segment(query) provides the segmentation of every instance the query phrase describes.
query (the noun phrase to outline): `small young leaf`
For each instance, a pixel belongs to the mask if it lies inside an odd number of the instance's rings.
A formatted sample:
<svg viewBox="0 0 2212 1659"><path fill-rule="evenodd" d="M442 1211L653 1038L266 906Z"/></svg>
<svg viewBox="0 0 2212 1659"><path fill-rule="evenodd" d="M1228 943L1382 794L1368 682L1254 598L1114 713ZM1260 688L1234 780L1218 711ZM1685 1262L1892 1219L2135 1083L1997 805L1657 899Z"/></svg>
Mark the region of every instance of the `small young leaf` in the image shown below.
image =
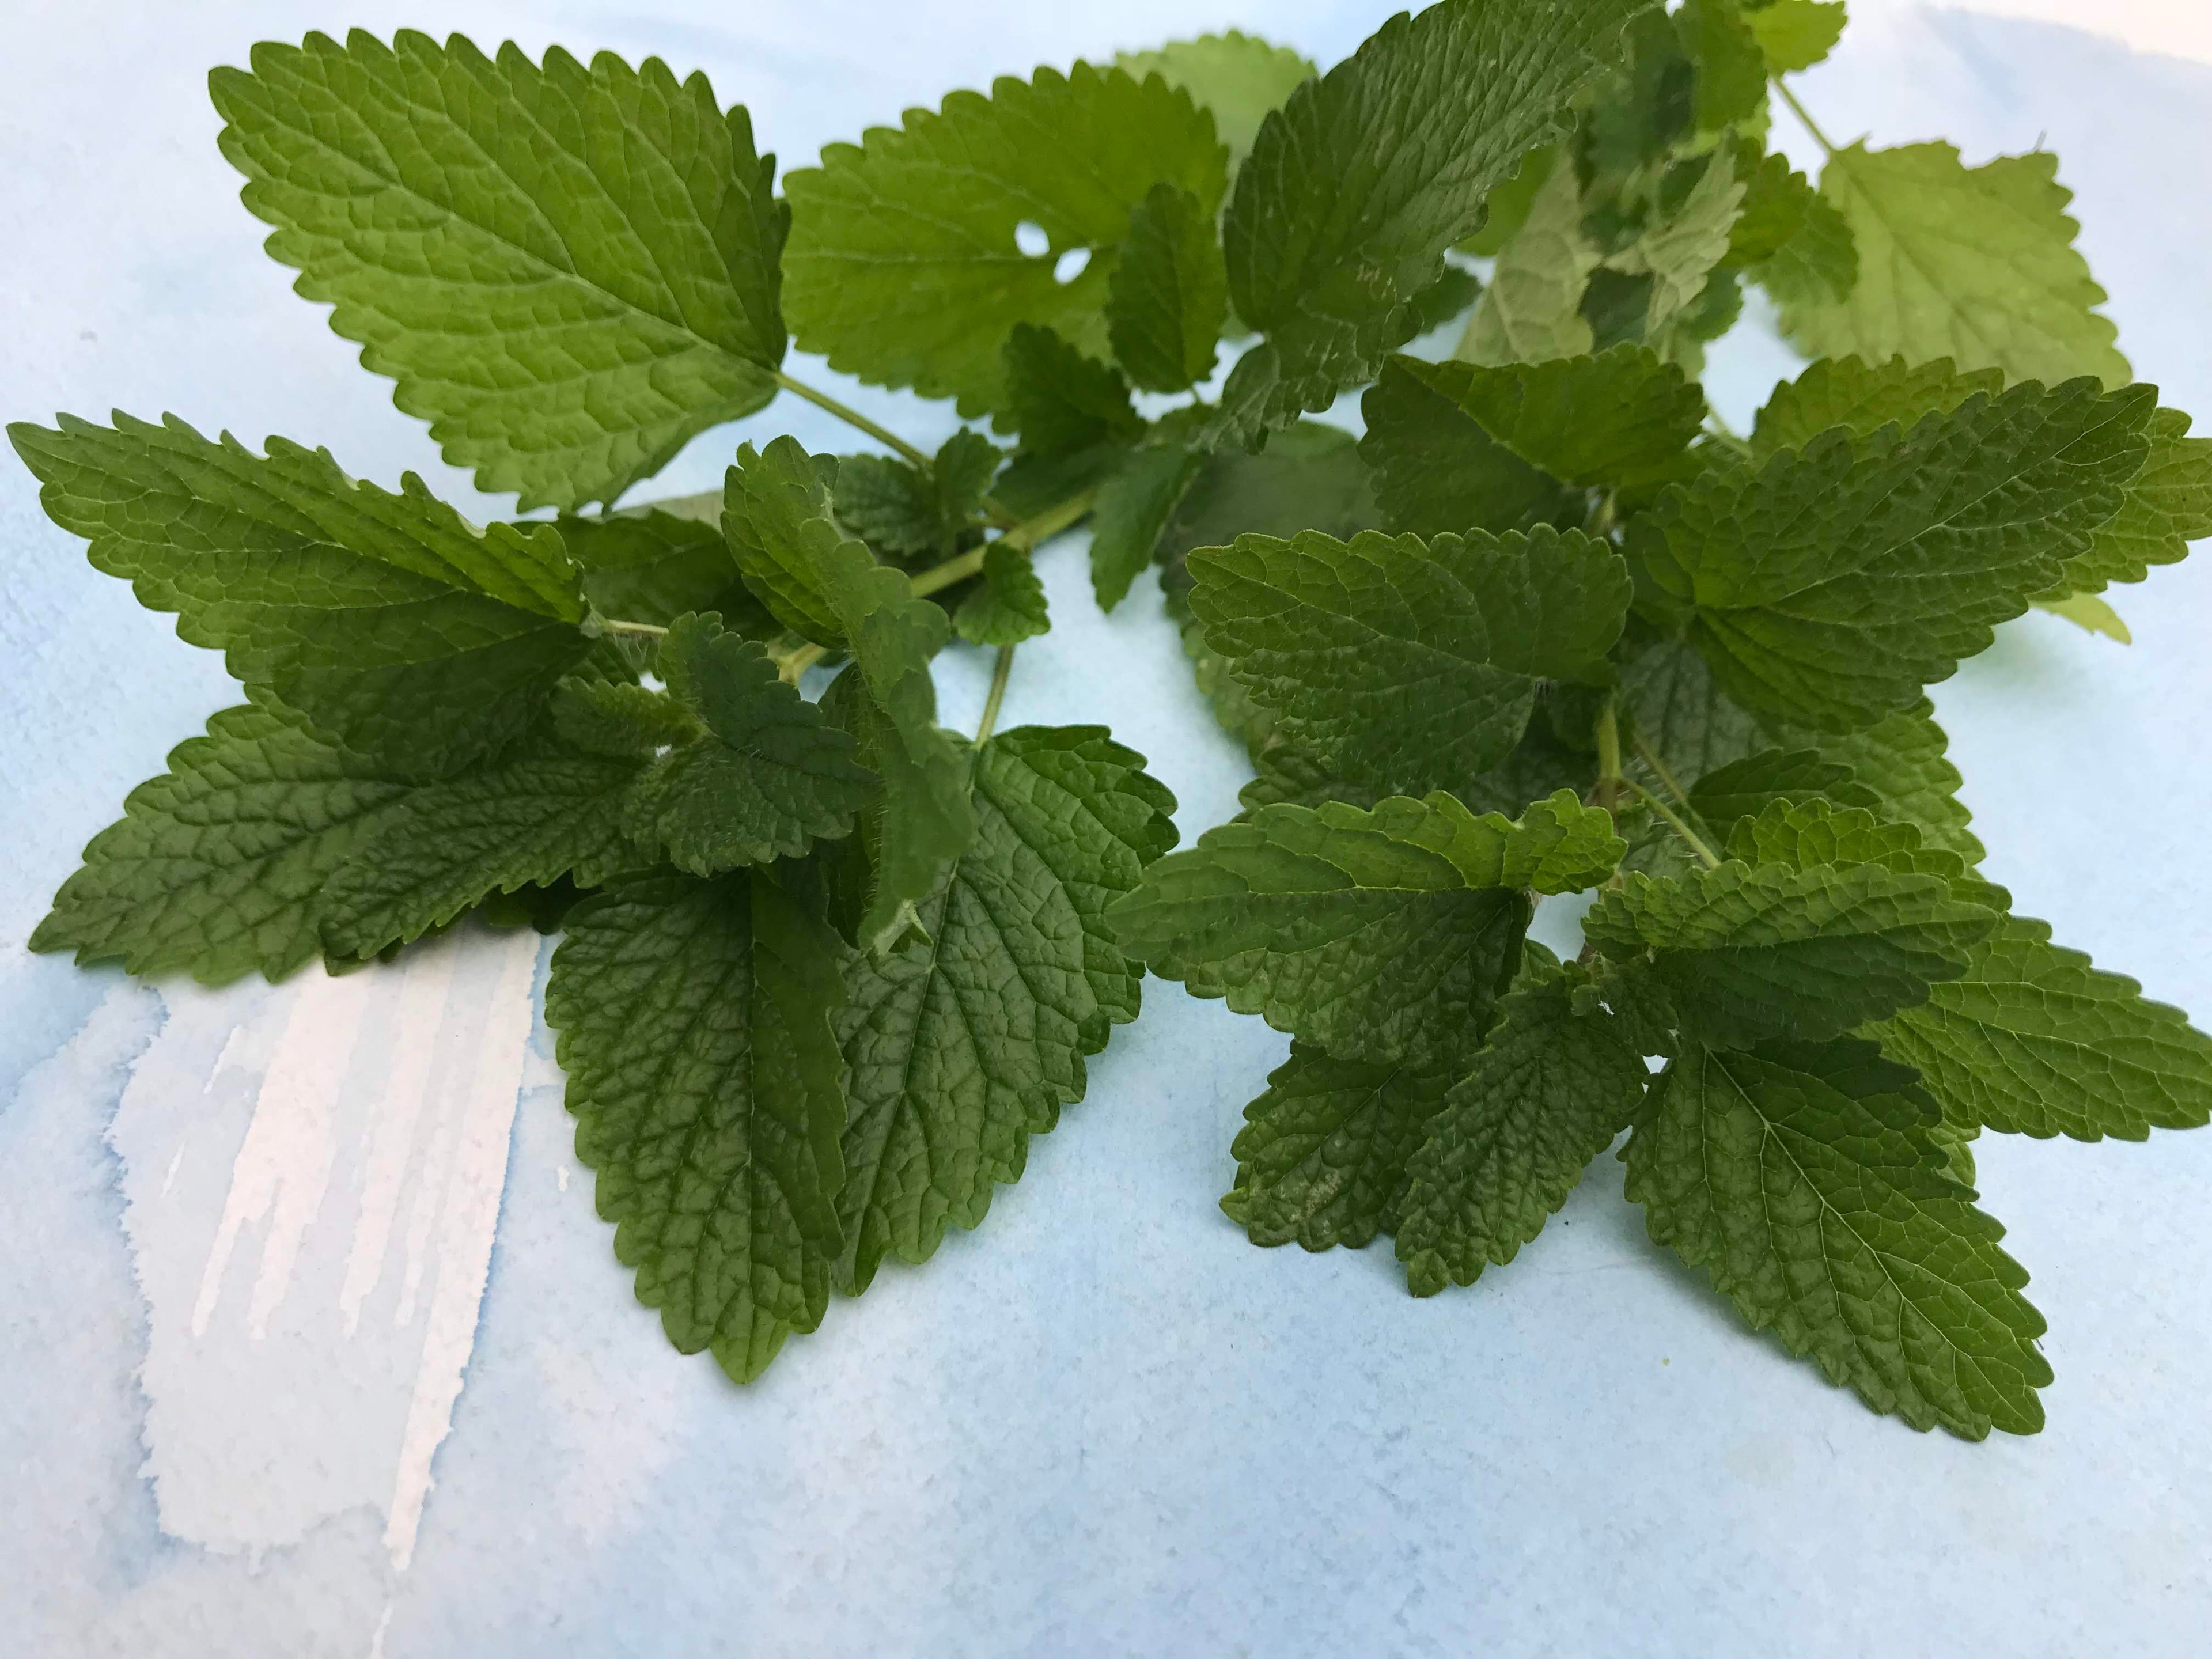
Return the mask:
<svg viewBox="0 0 2212 1659"><path fill-rule="evenodd" d="M1932 704L1924 696L1916 704L1860 731L1841 735L1784 730L1778 733L1793 746L1801 743L1818 748L1826 757L1850 767L1855 781L1873 789L1881 799L1882 816L1916 825L1928 843L1955 854L1971 868L1986 855L1981 842L1968 829L1972 815L1956 796L1963 780L1947 757L1948 738L1935 720Z"/></svg>
<svg viewBox="0 0 2212 1659"><path fill-rule="evenodd" d="M1686 51L1696 67L1693 119L1701 131L1717 132L1749 119L1764 108L1768 71L1761 40L1735 0L1686 0L1674 16Z"/></svg>
<svg viewBox="0 0 2212 1659"><path fill-rule="evenodd" d="M1136 385L1158 392L1182 392L1211 374L1227 307L1226 278L1212 216L1188 192L1162 183L1133 210L1110 283L1107 312L1109 336L1115 359Z"/></svg>
<svg viewBox="0 0 2212 1659"><path fill-rule="evenodd" d="M2190 438L2191 416L2163 407L2154 413L2148 428L2151 451L2141 471L2129 483L2122 508L2095 532L2088 551L2066 562L2059 585L2074 596L2100 592L2110 583L2144 580L2151 566L2176 562L2186 556L2189 543L2212 536L2212 439Z"/></svg>
<svg viewBox="0 0 2212 1659"><path fill-rule="evenodd" d="M1638 239L1607 261L1608 268L1632 276L1648 276L1651 281L1638 337L1661 349L1668 346L1668 333L1689 312L1729 251L1733 232L1745 201L1746 189L1724 148L1711 156L1677 210L1653 221Z"/></svg>
<svg viewBox="0 0 2212 1659"><path fill-rule="evenodd" d="M956 632L971 643L985 646L1011 646L1046 633L1051 625L1046 596L1028 552L1001 540L986 548L981 581L963 601L953 619Z"/></svg>
<svg viewBox="0 0 2212 1659"><path fill-rule="evenodd" d="M1593 349L1593 332L1581 309L1587 283L1602 258L1582 230L1582 202L1573 166L1554 167L1534 197L1523 223L1502 252L1455 355L1465 361L1490 365L1576 358Z"/></svg>
<svg viewBox="0 0 2212 1659"><path fill-rule="evenodd" d="M714 517L706 520L657 510L592 517L563 517L556 521L565 549L583 574L584 592L599 616L665 626L685 612L713 611L722 616L726 625L750 637L766 637L777 631L777 623L745 586L719 522L720 498L716 495Z"/></svg>
<svg viewBox="0 0 2212 1659"><path fill-rule="evenodd" d="M1802 71L1825 60L1841 37L1847 21L1847 9L1843 0L1770 0L1768 3L1747 12L1745 19L1758 40L1771 75L1778 76Z"/></svg>
<svg viewBox="0 0 2212 1659"><path fill-rule="evenodd" d="M395 379L398 406L428 421L448 461L475 471L479 489L520 492L524 507L606 501L664 465L693 434L768 404L786 345L778 266L789 213L774 196L774 158L757 155L745 109L722 110L703 74L679 83L658 58L635 70L604 52L587 69L556 47L537 66L510 42L491 60L459 35L445 43L403 29L389 47L356 29L343 46L314 33L301 46L255 46L252 73L218 68L210 77L226 156L246 175L245 205L275 228L268 252L299 271L301 296L332 304L335 331L362 346L363 366Z"/></svg>
<svg viewBox="0 0 2212 1659"><path fill-rule="evenodd" d="M659 1310L666 1337L682 1352L708 1349L732 1378L748 1382L765 1369L790 1333L818 1326L842 1239L835 1203L845 1174L839 1143L847 1115L834 1024L844 1001L832 935L758 870L704 881L664 873L629 879L572 911L546 987L546 1021L556 1029L580 1161L598 1172L598 1212L616 1226L616 1255L635 1272L638 1300Z"/></svg>
<svg viewBox="0 0 2212 1659"><path fill-rule="evenodd" d="M841 1024L841 1043L851 1067L852 1104L844 1143L848 1176L839 1202L847 1237L838 1282L851 1295L865 1291L886 1254L916 1263L932 1255L948 1224L973 1228L984 1218L994 1183L1020 1178L1029 1136L1050 1131L1062 1106L1083 1098L1085 1056L1103 1049L1112 1024L1136 1018L1141 969L1121 956L1103 920L1107 901L1135 887L1144 866L1174 845L1173 796L1142 771L1143 759L1096 727L1022 728L997 736L976 752L974 841L917 907L926 939L912 939L878 963L855 955L846 969L852 999Z"/></svg>
<svg viewBox="0 0 2212 1659"><path fill-rule="evenodd" d="M1589 1163L1628 1125L1650 1078L1642 1055L1611 1015L1577 1011L1575 993L1588 982L1581 969L1566 966L1529 970L1500 1002L1498 1023L1466 1075L1451 1089L1406 1166L1406 1188L1397 1210L1396 1250L1414 1296L1435 1295L1449 1284L1472 1285L1487 1265L1507 1265L1562 1205Z"/></svg>
<svg viewBox="0 0 2212 1659"><path fill-rule="evenodd" d="M1190 555L1193 611L1206 625L1207 641L1255 700L1279 714L1279 731L1349 775L1398 792L1449 787L1500 763L1518 741L1533 710L1539 681L1597 677L1624 621L1631 593L1626 568L1610 545L1545 528L1528 535L1419 538L1364 532L1347 544L1310 532L1286 542L1255 535Z"/></svg>
<svg viewBox="0 0 2212 1659"><path fill-rule="evenodd" d="M860 453L838 459L832 501L836 522L881 554L896 557L941 549L946 530L934 479L907 461L893 457Z"/></svg>
<svg viewBox="0 0 2212 1659"><path fill-rule="evenodd" d="M2004 390L2005 376L1995 368L1962 373L1948 357L1911 365L1899 356L1870 364L1859 357L1848 356L1814 362L1796 380L1779 386L1757 416L1751 442L1753 455L1763 459L1784 449L1802 450L1823 432L1839 427L1863 437L1893 422L1909 428L1930 413L1952 414L1977 392L1995 398Z"/></svg>
<svg viewBox="0 0 2212 1659"><path fill-rule="evenodd" d="M1289 1060L1269 1075L1267 1090L1249 1104L1232 1149L1239 1164L1233 1188L1221 1204L1255 1244L1268 1247L1294 1243L1312 1252L1341 1246L1357 1249L1395 1229L1407 1166L1453 1081L1450 1071L1422 1071L1395 1064L1338 1060L1303 1039L1293 1041Z"/></svg>
<svg viewBox="0 0 2212 1659"><path fill-rule="evenodd" d="M1004 351L1007 386L1006 404L1024 457L1066 456L1103 446L1127 445L1141 434L1146 424L1133 408L1127 382L1116 368L1090 358L1049 328L1019 324L1008 337Z"/></svg>
<svg viewBox="0 0 2212 1659"><path fill-rule="evenodd" d="M1779 276L1779 286L1787 289L1790 281L1822 283L1835 301L1846 297L1856 281L1857 255L1848 226L1834 206L1779 152L1756 157L1740 151L1739 174L1747 187L1741 211L1730 233L1728 263L1747 268L1760 282L1772 285L1781 266L1791 267Z"/></svg>
<svg viewBox="0 0 2212 1659"><path fill-rule="evenodd" d="M847 539L832 517L831 490L840 466L832 458L811 456L794 439L785 434L757 453L750 443L741 446L726 473L722 528L746 586L783 626L811 641L834 647L843 643L842 625L824 588L820 566L829 551Z"/></svg>
<svg viewBox="0 0 2212 1659"><path fill-rule="evenodd" d="M1591 0L1565 14L1540 0L1445 0L1413 17L1395 17L1322 79L1300 85L1260 129L1223 224L1231 291L1237 315L1266 335L1277 379L1266 400L1266 425L1284 425L1303 410L1325 409L1341 388L1370 378L1417 325L1410 301L1439 276L1444 251L1480 228L1486 198L1530 149L1558 136L1569 98L1621 53L1621 29L1645 0Z"/></svg>
<svg viewBox="0 0 2212 1659"><path fill-rule="evenodd" d="M1969 169L1948 143L1926 143L1875 152L1853 144L1829 160L1821 179L1822 193L1844 213L1859 252L1860 276L1848 300L1781 293L1784 327L1809 356L1884 360L1895 354L1915 364L1948 356L1966 370L1996 368L2010 378L2055 383L2088 374L2117 388L2132 379L2128 363L2114 345L2116 326L2094 309L2107 297L2072 244L2077 225L2063 213L2071 194L2055 181L2058 159L2047 152L1998 160Z"/></svg>
<svg viewBox="0 0 2212 1659"><path fill-rule="evenodd" d="M1153 51L1117 54L1115 64L1139 80L1158 74L1170 86L1180 88L1212 116L1218 136L1229 150L1229 173L1235 176L1266 117L1283 103L1297 84L1316 76L1315 64L1293 51L1231 29L1169 44Z"/></svg>
<svg viewBox="0 0 2212 1659"><path fill-rule="evenodd" d="M1224 191L1224 154L1209 117L1170 85L1079 63L1068 75L1042 68L1028 82L1001 76L988 98L969 91L949 94L939 112L908 110L900 129L873 128L859 145L830 144L819 167L793 171L784 180L794 221L786 258L785 303L800 345L867 382L911 387L927 397L955 397L963 416L1005 408L1008 386L1000 349L1013 324L1054 328L1081 350L1102 355L1108 345L1103 309L1130 215L1157 183L1187 191L1210 220ZM1016 234L1024 222L1041 228L1049 245L1039 256L1023 252ZM1065 283L1055 274L1060 256L1087 249L1088 265Z"/></svg>
<svg viewBox="0 0 2212 1659"><path fill-rule="evenodd" d="M173 416L159 427L118 413L112 428L61 416L58 431L19 423L9 430L19 454L42 482L41 504L58 525L88 539L95 568L131 581L142 605L177 614L180 638L223 651L229 672L249 686L264 686L323 734L398 777L434 780L489 759L534 721L556 682L586 654L580 579L552 525L497 525L478 532L407 473L397 495L348 478L329 453L270 438L264 460L229 436L210 442Z"/></svg>
<svg viewBox="0 0 2212 1659"><path fill-rule="evenodd" d="M247 706L212 715L205 736L189 739L171 752L168 773L138 786L126 799L124 818L96 836L28 942L34 951L73 950L80 964L113 959L139 976L185 971L204 984L222 984L257 969L274 981L289 974L318 952L315 905L325 886L411 793L410 787L313 737L265 708Z"/></svg>
<svg viewBox="0 0 2212 1659"><path fill-rule="evenodd" d="M1524 891L1571 892L1604 882L1624 850L1608 817L1565 792L1530 807L1517 823L1496 814L1478 817L1447 794L1385 799L1371 812L1333 802L1316 809L1273 805L1206 833L1194 849L1163 859L1108 915L1125 950L1200 997L1225 997L1231 1007L1319 1043L1334 1056L1437 1067L1463 1060L1478 1048L1495 1002L1518 966L1531 905Z"/></svg>
<svg viewBox="0 0 2212 1659"><path fill-rule="evenodd" d="M855 761L853 740L779 678L775 665L757 643L725 631L712 614L679 617L660 646L658 663L672 696L703 728L697 737L662 754L632 791L626 819L629 835L689 873L705 877L732 867L802 854L814 840L849 835L854 815L876 799L882 781Z"/></svg>
<svg viewBox="0 0 2212 1659"><path fill-rule="evenodd" d="M1690 791L1690 805L1696 815L1723 838L1740 818L1755 817L1774 802L1820 799L1852 808L1879 805L1881 796L1856 778L1851 767L1811 749L1787 750L1765 750L1699 776Z"/></svg>

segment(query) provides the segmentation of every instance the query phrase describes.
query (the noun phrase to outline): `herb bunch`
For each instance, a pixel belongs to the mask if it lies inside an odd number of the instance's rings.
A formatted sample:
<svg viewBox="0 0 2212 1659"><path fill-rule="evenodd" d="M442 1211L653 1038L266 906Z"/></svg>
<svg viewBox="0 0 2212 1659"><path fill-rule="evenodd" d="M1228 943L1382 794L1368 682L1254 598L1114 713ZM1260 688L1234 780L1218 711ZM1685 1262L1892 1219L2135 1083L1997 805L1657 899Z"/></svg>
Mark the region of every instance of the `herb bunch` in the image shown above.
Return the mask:
<svg viewBox="0 0 2212 1659"><path fill-rule="evenodd" d="M1291 1056L1248 1109L1226 1210L1258 1243L1360 1247L1387 1233L1421 1297L1510 1261L1617 1137L1647 1224L1743 1312L1879 1410L1970 1437L2041 1426L2042 1324L1972 1186L1979 1132L2138 1137L2212 1115L2212 1041L2020 915L1989 880L1926 692L2031 604L2118 631L2102 595L2212 532L2212 452L2120 356L2045 153L1966 167L1949 146L1833 147L1783 82L1833 48L1845 8L1816 0L1440 0L1329 70L1236 33L960 93L783 176L700 76L406 34L263 47L211 86L270 252L480 487L556 515L472 526L410 476L389 493L297 444L210 441L176 418L10 428L52 517L246 687L88 848L33 944L208 981L367 962L471 915L562 931L546 1000L600 1212L672 1342L748 1380L892 1255L917 1263L1015 1178L1154 970L1292 1034ZM1037 550L1085 520L1097 599L1110 609L1154 566L1202 690L1255 766L1239 817L1176 853L1172 795L1102 726L994 730L1017 647L1049 627ZM738 447L720 495L617 507L693 438L790 392L851 422L874 447L817 456L787 436ZM1717 420L1697 379L1755 286L1813 362L1740 434ZM791 340L862 381L950 400L966 424L929 454L783 369ZM939 726L930 664L954 639L998 654L975 738ZM1568 963L1527 938L1540 897L1595 894ZM1778 95L1829 152L1817 184L1768 144ZM1361 434L1321 417L1357 395Z"/></svg>

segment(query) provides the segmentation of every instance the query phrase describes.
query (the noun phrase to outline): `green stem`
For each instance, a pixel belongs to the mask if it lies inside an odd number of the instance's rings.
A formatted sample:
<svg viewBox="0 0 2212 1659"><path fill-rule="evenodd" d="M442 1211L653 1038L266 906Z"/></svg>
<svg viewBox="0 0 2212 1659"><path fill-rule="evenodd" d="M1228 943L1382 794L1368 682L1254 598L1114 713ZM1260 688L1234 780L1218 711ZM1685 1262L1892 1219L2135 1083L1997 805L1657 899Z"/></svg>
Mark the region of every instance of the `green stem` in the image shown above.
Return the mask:
<svg viewBox="0 0 2212 1659"><path fill-rule="evenodd" d="M821 391L778 370L773 376L778 386L816 404L836 417L882 442L916 465L927 470L933 465L932 457L860 412Z"/></svg>
<svg viewBox="0 0 2212 1659"><path fill-rule="evenodd" d="M670 631L666 627L641 622L601 617L593 619L592 628L600 634L629 635L655 638L665 638Z"/></svg>
<svg viewBox="0 0 2212 1659"><path fill-rule="evenodd" d="M988 740L993 732L1008 684L1016 650L1014 645L1005 645L998 649L993 676L975 736L975 743L980 745Z"/></svg>
<svg viewBox="0 0 2212 1659"><path fill-rule="evenodd" d="M1838 149L1827 137L1802 104L1778 76L1771 82L1774 89L1828 156L1832 157L1838 154Z"/></svg>
<svg viewBox="0 0 2212 1659"><path fill-rule="evenodd" d="M1017 523L995 542L988 542L911 577L912 590L919 596L927 596L981 574L988 549L1003 544L1027 550L1073 525L1091 511L1097 492L1094 489L1082 492L1031 519Z"/></svg>
<svg viewBox="0 0 2212 1659"><path fill-rule="evenodd" d="M1602 706L1596 722L1595 734L1598 756L1599 773L1592 799L1594 805L1610 812L1616 810L1626 781L1622 771L1616 699L1609 695Z"/></svg>
<svg viewBox="0 0 2212 1659"><path fill-rule="evenodd" d="M1718 868L1721 861L1710 848L1664 800L1633 780L1626 780L1627 787L1632 790L1667 823L1687 845L1708 869Z"/></svg>
<svg viewBox="0 0 2212 1659"><path fill-rule="evenodd" d="M806 670L820 661L827 653L827 647L816 643L807 643L774 657L781 678L785 683L795 685Z"/></svg>
<svg viewBox="0 0 2212 1659"><path fill-rule="evenodd" d="M1695 811L1687 793L1646 742L1638 731L1632 738L1633 746L1638 756L1652 771L1686 811Z"/></svg>

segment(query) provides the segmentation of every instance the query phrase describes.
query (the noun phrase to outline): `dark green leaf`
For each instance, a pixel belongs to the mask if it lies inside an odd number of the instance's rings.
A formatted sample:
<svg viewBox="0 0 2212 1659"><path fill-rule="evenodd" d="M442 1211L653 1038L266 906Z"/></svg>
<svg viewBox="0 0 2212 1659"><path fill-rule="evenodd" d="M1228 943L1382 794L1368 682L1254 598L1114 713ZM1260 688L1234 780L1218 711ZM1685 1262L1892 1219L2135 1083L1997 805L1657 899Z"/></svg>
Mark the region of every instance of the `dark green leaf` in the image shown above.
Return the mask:
<svg viewBox="0 0 2212 1659"><path fill-rule="evenodd" d="M1107 310L1109 337L1115 358L1137 386L1169 393L1184 390L1211 374L1227 308L1226 280L1212 215L1187 191L1162 183L1133 211L1112 277Z"/></svg>
<svg viewBox="0 0 2212 1659"><path fill-rule="evenodd" d="M953 623L961 637L980 646L1012 646L1048 631L1050 622L1046 596L1028 552L1000 540L986 548L981 581L961 603Z"/></svg>
<svg viewBox="0 0 2212 1659"><path fill-rule="evenodd" d="M732 556L749 590L783 626L809 640L833 647L843 643L842 628L824 586L820 566L830 550L848 540L832 517L832 486L841 469L835 458L813 456L787 434L773 440L763 452L743 444L726 473L722 526Z"/></svg>

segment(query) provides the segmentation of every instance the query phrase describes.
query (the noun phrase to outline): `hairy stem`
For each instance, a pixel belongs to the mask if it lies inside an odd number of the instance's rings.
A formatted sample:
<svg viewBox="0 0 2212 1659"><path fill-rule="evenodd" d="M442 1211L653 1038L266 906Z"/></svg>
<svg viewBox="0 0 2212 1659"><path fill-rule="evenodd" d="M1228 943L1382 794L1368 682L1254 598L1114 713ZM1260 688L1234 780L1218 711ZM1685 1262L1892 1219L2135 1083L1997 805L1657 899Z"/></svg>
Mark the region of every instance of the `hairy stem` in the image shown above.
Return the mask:
<svg viewBox="0 0 2212 1659"><path fill-rule="evenodd" d="M1828 156L1832 157L1838 153L1838 149L1827 137L1802 104L1788 88L1778 76L1771 82L1773 88L1800 122Z"/></svg>
<svg viewBox="0 0 2212 1659"><path fill-rule="evenodd" d="M1721 860L1681 817L1660 797L1633 780L1627 780L1627 786L1670 826L1708 869L1718 868Z"/></svg>
<svg viewBox="0 0 2212 1659"><path fill-rule="evenodd" d="M1616 811L1626 781L1621 769L1621 757L1616 698L1609 695L1605 700L1596 720L1595 736L1598 757L1598 775L1591 799L1592 804L1609 812Z"/></svg>
<svg viewBox="0 0 2212 1659"><path fill-rule="evenodd" d="M670 631L666 627L643 622L602 617L594 617L592 630L603 635L629 635L654 638L665 637Z"/></svg>
<svg viewBox="0 0 2212 1659"><path fill-rule="evenodd" d="M998 541L1026 550L1073 525L1091 511L1097 493L1096 489L1083 492L1029 520L1018 522ZM914 592L924 597L981 574L988 549L1000 543L987 543L911 577Z"/></svg>
<svg viewBox="0 0 2212 1659"><path fill-rule="evenodd" d="M1693 810L1688 793L1644 739L1641 732L1633 733L1632 741L1636 755L1649 768L1685 810Z"/></svg>
<svg viewBox="0 0 2212 1659"><path fill-rule="evenodd" d="M787 652L773 655L780 677L786 684L796 684L805 672L820 661L827 653L827 647L810 642L797 647Z"/></svg>
<svg viewBox="0 0 2212 1659"><path fill-rule="evenodd" d="M975 742L979 745L988 740L994 731L1009 681L1016 649L1014 645L1005 645L998 649L992 678L975 735Z"/></svg>
<svg viewBox="0 0 2212 1659"><path fill-rule="evenodd" d="M885 445L917 466L927 469L933 465L932 457L872 420L832 397L779 370L773 376L778 386L817 405L827 412Z"/></svg>

